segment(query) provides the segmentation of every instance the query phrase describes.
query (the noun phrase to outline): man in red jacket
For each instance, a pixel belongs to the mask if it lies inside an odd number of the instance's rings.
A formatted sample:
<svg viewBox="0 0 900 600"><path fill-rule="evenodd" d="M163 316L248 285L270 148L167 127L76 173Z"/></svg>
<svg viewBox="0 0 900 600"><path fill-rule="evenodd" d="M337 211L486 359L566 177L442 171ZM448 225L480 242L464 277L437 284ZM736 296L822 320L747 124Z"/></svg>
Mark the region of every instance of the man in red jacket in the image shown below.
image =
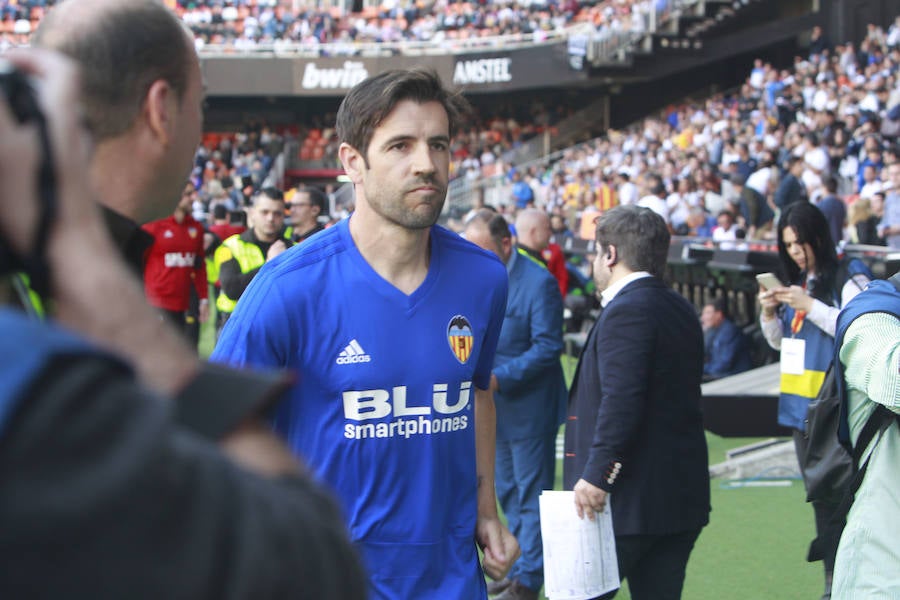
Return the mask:
<svg viewBox="0 0 900 600"><path fill-rule="evenodd" d="M145 224L141 227L154 238L154 242L147 251L144 276L145 292L149 303L160 310L164 318L168 318L181 331L186 331L185 314L189 306L191 286L195 288L200 301L199 320L204 323L208 317L208 287L203 245L203 226L191 216L191 196L183 195L172 216Z"/></svg>

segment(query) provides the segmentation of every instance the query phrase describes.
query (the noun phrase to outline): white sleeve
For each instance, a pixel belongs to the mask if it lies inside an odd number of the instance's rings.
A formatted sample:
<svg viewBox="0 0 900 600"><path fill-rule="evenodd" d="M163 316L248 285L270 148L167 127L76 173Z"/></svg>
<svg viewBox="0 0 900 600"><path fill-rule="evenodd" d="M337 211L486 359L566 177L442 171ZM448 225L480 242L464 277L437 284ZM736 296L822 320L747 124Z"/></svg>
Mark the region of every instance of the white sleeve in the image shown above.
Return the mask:
<svg viewBox="0 0 900 600"><path fill-rule="evenodd" d="M776 350L781 350L781 342L783 335L782 327L780 319L776 316L770 320L763 319L761 312L760 319L760 324L761 330L769 346Z"/></svg>
<svg viewBox="0 0 900 600"><path fill-rule="evenodd" d="M812 323L831 337L835 336L836 324L837 318L840 312L839 308L829 306L817 299L813 299L813 306L806 317Z"/></svg>
<svg viewBox="0 0 900 600"><path fill-rule="evenodd" d="M807 316L810 321L830 336L834 338L836 327L836 321L841 309L836 307L831 307L817 300L814 300L812 309ZM844 306L867 286L869 279L863 274L857 274L849 279L843 286L841 294L841 306Z"/></svg>

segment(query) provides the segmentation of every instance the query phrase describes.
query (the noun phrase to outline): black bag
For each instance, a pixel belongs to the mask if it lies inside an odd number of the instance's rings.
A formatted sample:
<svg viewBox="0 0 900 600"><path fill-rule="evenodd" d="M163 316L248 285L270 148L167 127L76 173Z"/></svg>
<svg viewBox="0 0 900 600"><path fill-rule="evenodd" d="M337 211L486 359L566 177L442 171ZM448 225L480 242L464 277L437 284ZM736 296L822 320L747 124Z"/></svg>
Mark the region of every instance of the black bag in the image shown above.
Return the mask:
<svg viewBox="0 0 900 600"><path fill-rule="evenodd" d="M809 405L805 422L804 444L800 445L799 459L807 494L807 502L820 501L835 505L841 501L854 472L854 467L851 452L839 442L838 431L841 414L839 394L834 369L832 364L827 371L822 385L816 398Z"/></svg>
<svg viewBox="0 0 900 600"><path fill-rule="evenodd" d="M811 402L807 410L803 443L798 446L798 457L807 493L807 502L819 501L831 504L840 503L855 471L850 448L839 443L838 432L841 416L841 404L833 365L829 365L816 399ZM852 281L862 289L854 275L863 274L870 280L874 278L867 265L858 259L841 258L836 279L842 288L846 281Z"/></svg>
<svg viewBox="0 0 900 600"><path fill-rule="evenodd" d="M843 418L838 378L833 365L830 365L816 399L809 404L805 422L804 443L798 447L798 455L809 502L817 501L827 503L835 506L828 532L823 534L826 539L833 535L838 540L856 492L861 484L868 466L868 459L860 465L863 453L875 436L880 436L895 420L900 427L900 416L879 405L862 428L854 448L841 442L838 432ZM823 538L816 538L810 546L809 562L823 558ZM888 280L900 293L900 272Z"/></svg>

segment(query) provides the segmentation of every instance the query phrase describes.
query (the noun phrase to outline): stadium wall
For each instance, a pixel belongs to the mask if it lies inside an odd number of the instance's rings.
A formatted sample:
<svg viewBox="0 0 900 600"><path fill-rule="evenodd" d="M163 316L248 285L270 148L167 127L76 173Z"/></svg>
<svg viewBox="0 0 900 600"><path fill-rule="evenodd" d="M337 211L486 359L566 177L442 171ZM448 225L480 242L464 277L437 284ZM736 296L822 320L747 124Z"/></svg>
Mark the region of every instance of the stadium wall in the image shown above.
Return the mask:
<svg viewBox="0 0 900 600"><path fill-rule="evenodd" d="M492 51L455 56L448 54L425 55L357 56L303 58L270 56L264 57L251 56L203 57L201 61L209 96L250 97L315 97L342 96L354 85L367 77L387 70L421 65L432 68L447 82L471 94L507 92L554 86L572 85L587 78L586 73L571 66L568 45L563 42L506 51Z"/></svg>

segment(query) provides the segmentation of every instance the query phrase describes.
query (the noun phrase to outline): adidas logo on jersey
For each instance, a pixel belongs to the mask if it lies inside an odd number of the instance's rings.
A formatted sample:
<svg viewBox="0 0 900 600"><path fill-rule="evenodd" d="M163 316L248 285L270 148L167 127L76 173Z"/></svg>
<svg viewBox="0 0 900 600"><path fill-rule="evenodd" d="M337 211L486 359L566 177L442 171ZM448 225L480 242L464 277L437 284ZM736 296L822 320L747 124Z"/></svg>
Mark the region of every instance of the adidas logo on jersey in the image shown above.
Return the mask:
<svg viewBox="0 0 900 600"><path fill-rule="evenodd" d="M336 360L336 364L347 364L366 363L371 361L371 356L366 353L356 339L353 339L339 355Z"/></svg>

